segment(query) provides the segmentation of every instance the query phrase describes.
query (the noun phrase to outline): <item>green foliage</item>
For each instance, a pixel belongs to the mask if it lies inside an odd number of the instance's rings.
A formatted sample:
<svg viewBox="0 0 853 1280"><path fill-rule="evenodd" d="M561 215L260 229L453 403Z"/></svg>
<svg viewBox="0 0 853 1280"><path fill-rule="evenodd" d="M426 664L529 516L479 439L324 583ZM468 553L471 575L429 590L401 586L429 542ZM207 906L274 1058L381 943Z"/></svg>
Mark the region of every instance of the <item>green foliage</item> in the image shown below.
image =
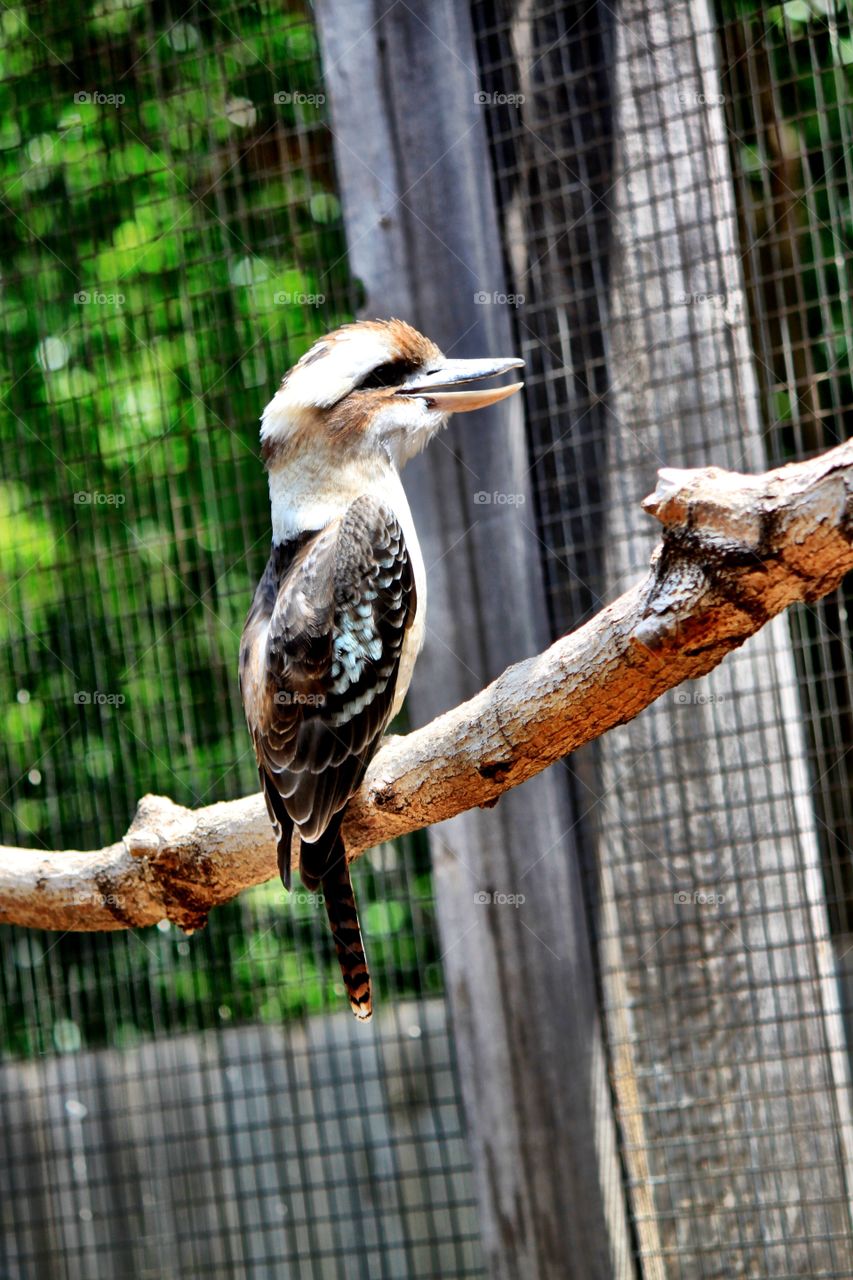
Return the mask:
<svg viewBox="0 0 853 1280"><path fill-rule="evenodd" d="M6 843L95 848L125 831L139 795L159 790L190 807L246 793L258 781L236 689L236 652L242 621L269 548L268 504L257 444L257 418L285 369L322 333L351 316L355 300L347 269L315 33L306 10L268 3L197 6L183 16L137 0L54 1L35 7L5 7L0 14L0 195L6 209L0 236L0 392L4 406L0 479L0 835ZM207 930L189 940L172 930L103 937L43 937L6 929L0 937L0 1052L66 1051L101 1040L121 1045L156 1029L208 1026L232 1018L299 1016L340 1001L336 964L321 907L284 902L281 890L269 886L215 913ZM360 876L369 944L381 989L408 992L438 982L425 848L421 840L388 872L366 866ZM405 878L411 865L418 876L413 902Z"/></svg>
<svg viewBox="0 0 853 1280"><path fill-rule="evenodd" d="M740 196L748 287L752 288L751 316L764 316L767 330L755 333L756 351L770 350L759 366L771 428L770 443L774 457L784 457L831 445L853 432L853 375L851 371L853 223L850 200L853 123L849 109L853 83L853 31L848 0L795 0L770 7L753 0L721 0L717 8L728 25L724 35L724 89L736 179L742 180Z"/></svg>

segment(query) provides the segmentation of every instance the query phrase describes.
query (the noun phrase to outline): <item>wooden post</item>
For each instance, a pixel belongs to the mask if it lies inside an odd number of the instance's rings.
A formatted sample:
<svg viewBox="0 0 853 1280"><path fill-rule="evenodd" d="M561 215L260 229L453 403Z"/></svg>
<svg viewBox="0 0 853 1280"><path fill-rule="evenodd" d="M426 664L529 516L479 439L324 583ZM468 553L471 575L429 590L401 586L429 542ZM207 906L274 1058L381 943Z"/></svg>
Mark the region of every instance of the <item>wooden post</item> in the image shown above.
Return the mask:
<svg viewBox="0 0 853 1280"><path fill-rule="evenodd" d="M587 925L564 779L557 770L506 796L492 812L474 811L430 831L445 975L475 1169L489 1276L513 1280L606 1280L634 1275ZM506 288L468 7L459 0L438 0L426 10L359 0L320 0L317 9L352 269L367 289L366 315L402 315L457 357L513 353L507 308L496 299ZM405 475L429 570L429 632L409 700L415 722L422 722L470 694L509 663L536 650L547 640L538 546L523 526L521 512L530 509L527 449L519 400L457 423Z"/></svg>
<svg viewBox="0 0 853 1280"><path fill-rule="evenodd" d="M618 1104L641 1253L665 1275L750 1276L853 1274L849 1211L850 1143L849 1076L788 623L780 617L702 682L681 688L602 741L601 877L603 973ZM746 316L736 218L711 7L705 0L622 0L616 26L615 88L616 184L611 196L609 493L605 575L608 593L620 591L646 563L657 533L638 508L656 467L708 465L759 471L766 466Z"/></svg>

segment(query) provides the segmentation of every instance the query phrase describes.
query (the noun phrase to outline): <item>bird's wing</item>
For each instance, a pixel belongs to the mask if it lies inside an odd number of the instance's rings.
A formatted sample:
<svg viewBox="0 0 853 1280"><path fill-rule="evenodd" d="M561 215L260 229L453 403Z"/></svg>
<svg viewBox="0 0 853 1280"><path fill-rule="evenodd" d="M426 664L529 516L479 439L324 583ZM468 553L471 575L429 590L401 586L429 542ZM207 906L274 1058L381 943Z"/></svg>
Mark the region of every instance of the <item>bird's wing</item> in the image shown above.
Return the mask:
<svg viewBox="0 0 853 1280"><path fill-rule="evenodd" d="M321 880L326 845L333 846L340 820L336 818L358 786L390 716L405 633L413 620L416 604L413 572L399 523L387 505L365 495L299 549L280 580L273 602L274 583L262 580L244 632L245 669L258 672L251 690L243 674L243 693L269 810L288 848L278 850L289 866L289 837L294 824L302 839L303 879ZM263 646L252 664L252 646Z"/></svg>

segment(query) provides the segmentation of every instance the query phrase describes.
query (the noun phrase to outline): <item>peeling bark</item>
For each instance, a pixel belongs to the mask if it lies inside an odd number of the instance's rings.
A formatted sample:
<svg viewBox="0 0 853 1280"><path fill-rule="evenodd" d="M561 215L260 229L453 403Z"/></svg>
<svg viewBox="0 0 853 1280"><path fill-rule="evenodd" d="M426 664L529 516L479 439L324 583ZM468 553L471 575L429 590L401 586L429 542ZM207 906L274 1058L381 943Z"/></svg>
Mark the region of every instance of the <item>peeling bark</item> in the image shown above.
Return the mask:
<svg viewBox="0 0 853 1280"><path fill-rule="evenodd" d="M473 698L404 737L386 738L348 812L344 832L350 857L391 838L446 819L473 807L495 804L502 793L637 714L667 690L708 672L777 614L798 601L813 601L833 590L853 564L853 441L816 458L760 475L742 475L714 468L660 471L656 490L642 505L665 529L647 576L586 624L542 653L513 666ZM188 931L202 926L210 909L276 874L275 848L262 798L258 795L190 810L159 796L143 796L127 835L115 844L90 852L0 848L0 922L48 929L98 931L142 927L166 917Z"/></svg>

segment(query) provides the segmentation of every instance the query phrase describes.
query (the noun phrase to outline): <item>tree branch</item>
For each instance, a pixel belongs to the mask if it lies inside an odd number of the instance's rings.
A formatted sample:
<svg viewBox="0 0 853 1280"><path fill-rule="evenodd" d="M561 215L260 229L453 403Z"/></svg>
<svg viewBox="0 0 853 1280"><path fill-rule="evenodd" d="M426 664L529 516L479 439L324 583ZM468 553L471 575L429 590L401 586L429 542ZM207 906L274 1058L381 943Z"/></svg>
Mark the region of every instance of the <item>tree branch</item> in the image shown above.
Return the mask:
<svg viewBox="0 0 853 1280"><path fill-rule="evenodd" d="M645 578L582 627L534 657L514 665L472 699L404 737L386 738L348 811L344 832L351 858L382 841L449 818L471 807L494 804L502 793L636 714L681 681L704 675L778 613L797 601L814 601L834 589L853 564L853 440L813 460L752 477L715 469L659 472L657 489L642 505L663 524L663 537ZM0 848L0 921L47 929L107 930L148 925L167 917L188 931L203 924L210 909L276 874L275 849L264 803L259 795L191 811L159 796L144 796L124 840L92 853Z"/></svg>

